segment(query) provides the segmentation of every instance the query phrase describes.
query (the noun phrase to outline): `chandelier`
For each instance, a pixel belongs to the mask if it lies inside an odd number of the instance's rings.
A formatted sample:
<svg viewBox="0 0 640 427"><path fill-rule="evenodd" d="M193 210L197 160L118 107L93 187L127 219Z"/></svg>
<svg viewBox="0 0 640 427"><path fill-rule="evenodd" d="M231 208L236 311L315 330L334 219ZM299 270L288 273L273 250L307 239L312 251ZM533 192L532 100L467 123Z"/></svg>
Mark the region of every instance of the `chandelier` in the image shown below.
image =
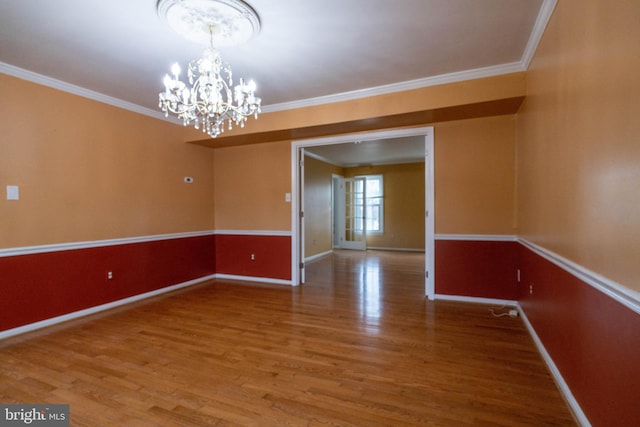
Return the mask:
<svg viewBox="0 0 640 427"><path fill-rule="evenodd" d="M223 62L216 47L237 45L246 41L259 29L258 17L251 7L239 0L159 0L158 5L158 12L176 32L189 40L208 45L201 57L188 63L187 70L188 84L180 79L181 68L178 63L173 64L170 74L164 76L165 91L159 93L159 107L168 118L170 112L180 118L185 126L190 124L215 138L226 129L232 129L233 125L244 127L248 117L253 116L257 119L260 109L261 99L255 96L256 85L252 80L247 82L242 77L234 87L231 66Z"/></svg>

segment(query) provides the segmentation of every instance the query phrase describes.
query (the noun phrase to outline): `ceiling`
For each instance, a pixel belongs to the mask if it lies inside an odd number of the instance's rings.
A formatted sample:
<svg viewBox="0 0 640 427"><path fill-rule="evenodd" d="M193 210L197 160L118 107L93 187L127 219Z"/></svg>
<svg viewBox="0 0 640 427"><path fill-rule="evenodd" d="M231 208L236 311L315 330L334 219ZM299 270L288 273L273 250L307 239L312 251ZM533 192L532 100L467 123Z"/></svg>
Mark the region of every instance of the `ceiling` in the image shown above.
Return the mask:
<svg viewBox="0 0 640 427"><path fill-rule="evenodd" d="M369 165L394 164L424 162L425 158L425 138L421 136L411 136L413 137L391 138L380 140L356 141L345 143L305 147L306 154L323 161L342 167L349 167Z"/></svg>
<svg viewBox="0 0 640 427"><path fill-rule="evenodd" d="M245 44L221 49L222 59L232 65L234 76L255 79L265 112L392 92L454 81L525 70L557 0L247 0L260 17L260 32ZM0 72L13 75L155 117L164 118L158 109L158 94L163 88L162 79L175 61L184 65L201 54L204 47L183 39L171 30L156 11L157 0L44 0L10 1L0 1Z"/></svg>

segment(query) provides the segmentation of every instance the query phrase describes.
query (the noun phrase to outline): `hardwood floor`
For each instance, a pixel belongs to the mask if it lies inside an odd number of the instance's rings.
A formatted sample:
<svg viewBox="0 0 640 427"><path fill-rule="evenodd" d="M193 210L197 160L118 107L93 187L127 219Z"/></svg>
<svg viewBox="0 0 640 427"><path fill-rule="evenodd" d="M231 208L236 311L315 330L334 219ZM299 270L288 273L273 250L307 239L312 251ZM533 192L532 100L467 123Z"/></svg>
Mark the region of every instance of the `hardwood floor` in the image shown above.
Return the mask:
<svg viewBox="0 0 640 427"><path fill-rule="evenodd" d="M423 254L342 251L309 264L306 285L297 288L222 281L213 281L150 300L0 342L0 403L70 403L71 426L185 426L200 425L281 426L393 426L414 425L455 426L474 425L503 426L576 425L520 318L494 317L484 305L424 300Z"/></svg>

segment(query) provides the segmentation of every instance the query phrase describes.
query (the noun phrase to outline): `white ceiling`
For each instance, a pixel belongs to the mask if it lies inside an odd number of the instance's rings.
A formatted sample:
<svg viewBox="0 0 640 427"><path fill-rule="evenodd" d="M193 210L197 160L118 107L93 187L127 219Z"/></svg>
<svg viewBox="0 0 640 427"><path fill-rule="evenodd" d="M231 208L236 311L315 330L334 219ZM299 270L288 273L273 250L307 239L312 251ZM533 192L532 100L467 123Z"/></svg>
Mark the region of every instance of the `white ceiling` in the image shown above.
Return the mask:
<svg viewBox="0 0 640 427"><path fill-rule="evenodd" d="M317 159L342 167L348 167L368 165L395 164L419 162L425 162L425 138L421 136L411 136L413 137L393 138L381 140L357 141L346 143L305 147L305 153Z"/></svg>
<svg viewBox="0 0 640 427"><path fill-rule="evenodd" d="M266 111L343 98L429 85L448 79L454 80L524 70L556 0L248 0L261 19L261 32L243 46L222 49L223 59L233 66L234 75L255 79ZM158 117L157 95L163 89L162 78L175 60L183 64L201 55L202 47L179 38L157 15L155 0L0 0L0 72L15 75Z"/></svg>
<svg viewBox="0 0 640 427"><path fill-rule="evenodd" d="M261 20L261 31L245 45L221 49L223 59L232 65L235 77L253 78L258 84L257 95L263 99L263 112L372 95L498 74L525 70L557 0L248 0ZM0 71L155 117L163 118L157 107L158 93L163 89L162 78L173 62L185 63L200 56L203 47L178 37L157 14L155 0L4 0L0 4ZM342 165L373 164L424 160L423 143L419 141L408 140L385 144L379 142L312 148L316 155Z"/></svg>

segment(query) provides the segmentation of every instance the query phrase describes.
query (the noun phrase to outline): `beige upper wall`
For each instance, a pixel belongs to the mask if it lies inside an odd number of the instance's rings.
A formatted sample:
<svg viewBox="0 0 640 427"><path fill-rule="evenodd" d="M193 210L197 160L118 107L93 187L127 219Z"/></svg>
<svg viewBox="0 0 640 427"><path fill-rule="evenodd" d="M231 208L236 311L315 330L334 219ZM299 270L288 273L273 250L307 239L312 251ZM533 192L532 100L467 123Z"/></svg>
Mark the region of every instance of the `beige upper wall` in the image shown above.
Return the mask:
<svg viewBox="0 0 640 427"><path fill-rule="evenodd" d="M511 115L457 121L435 124L435 164L436 234L470 234L515 235L515 153L514 148L515 118ZM283 200L285 193L291 190L291 142L280 142L215 149L216 230L291 230L291 206ZM418 248L424 245L424 219L421 207L415 238L403 237L405 233L397 232L388 235L396 235L395 243L380 240L368 242L375 246ZM322 251L307 246L306 251L309 255ZM424 177L418 184L424 188ZM316 237L317 243L325 238Z"/></svg>
<svg viewBox="0 0 640 427"><path fill-rule="evenodd" d="M367 233L367 246L372 247L402 249L415 249L424 250L425 244L425 176L424 163L411 163L407 164L367 166L352 168L345 168L345 177L351 177L365 175L383 175L384 192L383 215L384 229L382 233Z"/></svg>
<svg viewBox="0 0 640 427"><path fill-rule="evenodd" d="M525 95L525 73L513 73L415 89L333 103L279 111L262 114L258 120L254 120L244 128L236 127L222 137L214 140L209 138L192 142L214 148L270 142L287 141L385 129L425 125L431 123L516 113Z"/></svg>
<svg viewBox="0 0 640 427"><path fill-rule="evenodd" d="M227 136L216 140L207 140L206 145L215 148L216 229L231 230L291 230L290 205L283 202L285 192L291 191L291 137L283 141L258 144L252 137L273 136L270 131L285 137L300 127L310 128L329 123L333 134L346 134L351 127L343 126L341 112L370 124L376 129L380 114L404 113L421 108L456 108L462 104L472 105L473 116L491 115L495 110L482 111L482 105L496 99L524 96L524 73L512 74L445 85L340 103L265 114L245 128L231 133L241 133L247 145L227 146ZM436 232L464 234L514 234L514 138L513 115L452 121L436 124L435 142L436 146L436 175L436 198ZM436 115L425 114L423 118L428 124ZM448 146L440 148L441 141L450 141ZM458 171L465 176L452 179ZM463 201L470 195L474 200Z"/></svg>
<svg viewBox="0 0 640 427"><path fill-rule="evenodd" d="M0 91L3 97L0 108L0 248L4 248L206 230L214 229L213 156L211 150L185 143L197 134L178 126L5 75L0 73ZM20 190L20 201L6 201L5 185L18 185ZM192 176L196 182L188 185L183 182L184 176Z"/></svg>
<svg viewBox="0 0 640 427"><path fill-rule="evenodd" d="M278 142L225 148L214 150L215 154L214 164L216 205L215 210L216 230L248 230L291 231L291 203L286 202L285 195L291 192L291 142Z"/></svg>
<svg viewBox="0 0 640 427"><path fill-rule="evenodd" d="M510 115L442 123L436 124L434 134L435 168L435 228L437 234L463 234L514 235L518 232L515 216L515 117Z"/></svg>
<svg viewBox="0 0 640 427"><path fill-rule="evenodd" d="M0 79L4 100L0 107L2 129L0 183L20 186L22 199L18 202L0 201L1 236L0 247L10 247L216 229L221 230L264 230L289 231L291 227L291 205L285 201L285 194L291 191L290 141L221 148L213 150L182 142L201 138L202 133L3 75ZM520 73L447 85L354 101L361 123L376 123L382 108L385 114L401 113L418 108L444 108L469 103L478 108L491 100L522 96L524 92L523 75ZM285 129L328 123L337 111L329 105L281 113L274 125ZM499 233L506 227L455 222L449 227L446 221L436 231L460 233ZM195 184L183 184L183 176L194 176ZM270 121L266 113L257 123ZM427 114L422 118L427 121L435 116ZM452 124L442 130L455 129L457 125ZM345 129L336 124L336 131Z"/></svg>
<svg viewBox="0 0 640 427"><path fill-rule="evenodd" d="M518 116L517 137L518 145L519 225L522 236L622 285L640 291L640 144L640 80L638 76L640 69L640 2L586 0L581 2L562 1L558 3L527 73L527 97Z"/></svg>

